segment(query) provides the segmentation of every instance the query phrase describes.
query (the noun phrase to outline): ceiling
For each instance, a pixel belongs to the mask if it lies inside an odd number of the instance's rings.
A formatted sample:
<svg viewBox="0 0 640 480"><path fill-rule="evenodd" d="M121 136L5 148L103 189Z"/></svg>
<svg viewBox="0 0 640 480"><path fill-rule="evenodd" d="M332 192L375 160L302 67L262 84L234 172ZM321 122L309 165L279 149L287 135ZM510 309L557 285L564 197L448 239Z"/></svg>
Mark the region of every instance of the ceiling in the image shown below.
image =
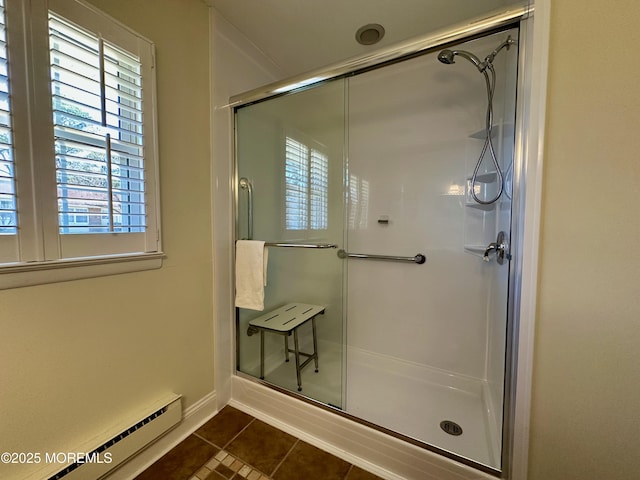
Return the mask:
<svg viewBox="0 0 640 480"><path fill-rule="evenodd" d="M454 24L511 6L524 4L523 0L205 0L281 68L284 76L291 76L318 68L420 35ZM355 33L362 25L379 22L386 30L384 38L377 45L363 46L356 42Z"/></svg>

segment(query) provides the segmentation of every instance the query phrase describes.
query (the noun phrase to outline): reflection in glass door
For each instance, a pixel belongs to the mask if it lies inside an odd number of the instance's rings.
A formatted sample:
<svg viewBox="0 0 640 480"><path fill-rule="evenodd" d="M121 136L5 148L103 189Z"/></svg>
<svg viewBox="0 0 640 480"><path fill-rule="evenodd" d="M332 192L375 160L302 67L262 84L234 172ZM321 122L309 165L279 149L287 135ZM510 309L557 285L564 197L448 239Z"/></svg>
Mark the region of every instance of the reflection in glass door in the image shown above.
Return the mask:
<svg viewBox="0 0 640 480"><path fill-rule="evenodd" d="M252 238L281 246L268 246L267 283L264 294L264 311L238 309L238 371L257 377L263 376L266 382L343 409L343 361L344 339L343 302L343 264L336 256L337 246L343 244L345 130L344 80L338 80L295 95L288 95L240 109L236 113L238 177L243 184L238 193L238 239ZM292 330L301 318L274 328L275 319L266 318L257 330L251 328L250 322L283 306L298 304L323 306L324 311ZM316 326L317 372L312 361L301 369L299 382L295 359L295 336L299 337L298 351L309 354L314 352L313 322ZM309 357L301 356L301 365Z"/></svg>
<svg viewBox="0 0 640 480"><path fill-rule="evenodd" d="M509 237L511 214L511 189L517 53L514 47L494 58L497 80L493 101L493 143L505 180L505 191L495 203L480 204L471 196L471 177L484 146L487 100L484 76L470 63L460 58L451 66L438 61L437 52L349 78L349 152L348 252L404 256L426 254L425 264L348 260L348 277L346 410L353 415L482 464L500 468L502 412L509 261L498 264L495 249L485 252L503 230ZM482 160L474 187L480 200L496 197L499 176L488 154ZM483 58L510 35L517 39L517 30L486 37L455 47Z"/></svg>

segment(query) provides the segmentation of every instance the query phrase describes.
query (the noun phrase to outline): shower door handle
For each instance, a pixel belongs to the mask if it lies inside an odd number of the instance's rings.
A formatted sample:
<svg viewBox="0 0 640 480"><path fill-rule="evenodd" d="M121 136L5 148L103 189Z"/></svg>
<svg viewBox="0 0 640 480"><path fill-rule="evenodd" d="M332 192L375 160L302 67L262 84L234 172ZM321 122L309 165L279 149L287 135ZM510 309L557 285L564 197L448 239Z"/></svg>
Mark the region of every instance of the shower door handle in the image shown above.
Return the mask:
<svg viewBox="0 0 640 480"><path fill-rule="evenodd" d="M499 265L503 265L505 258L510 261L511 257L507 252L507 247L505 239L506 235L504 231L500 231L497 236L496 242L490 243L486 249L483 255L483 260L487 262L491 261L489 256L491 252L496 252L496 260Z"/></svg>

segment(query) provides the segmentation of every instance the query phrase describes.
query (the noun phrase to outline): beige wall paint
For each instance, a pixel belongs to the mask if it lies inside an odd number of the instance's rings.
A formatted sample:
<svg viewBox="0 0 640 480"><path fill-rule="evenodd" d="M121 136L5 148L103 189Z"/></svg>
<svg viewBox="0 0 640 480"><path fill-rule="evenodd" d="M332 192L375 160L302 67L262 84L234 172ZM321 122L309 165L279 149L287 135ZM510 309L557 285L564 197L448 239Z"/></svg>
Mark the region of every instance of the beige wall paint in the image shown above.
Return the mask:
<svg viewBox="0 0 640 480"><path fill-rule="evenodd" d="M564 0L551 3L551 28L541 254L534 371L529 480L626 480L640 477L640 240L639 201L640 195L640 64L637 60L637 49L640 44L640 4L635 0L602 1Z"/></svg>
<svg viewBox="0 0 640 480"><path fill-rule="evenodd" d="M168 390L185 395L183 406L188 407L214 390L210 163L209 8L200 0L94 0L90 2L156 43L158 97L160 173L164 250L168 256L160 270L9 290L0 292L0 451L35 452L75 451L78 446ZM10 467L0 464L0 478L22 478L36 466Z"/></svg>

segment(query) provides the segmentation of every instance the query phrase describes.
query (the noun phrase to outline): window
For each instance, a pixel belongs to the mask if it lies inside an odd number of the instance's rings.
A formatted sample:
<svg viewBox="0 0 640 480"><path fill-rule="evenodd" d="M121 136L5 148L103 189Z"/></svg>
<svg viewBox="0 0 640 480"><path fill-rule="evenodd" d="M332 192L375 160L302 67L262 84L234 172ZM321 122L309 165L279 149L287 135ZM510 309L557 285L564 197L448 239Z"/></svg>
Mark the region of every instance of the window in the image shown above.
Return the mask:
<svg viewBox="0 0 640 480"><path fill-rule="evenodd" d="M138 261L161 258L158 210L154 59L153 44L81 0L0 0L0 289L6 273L74 264L104 263L110 260L121 262L127 258ZM26 33L21 25L28 25L31 31Z"/></svg>
<svg viewBox="0 0 640 480"><path fill-rule="evenodd" d="M16 241L17 231L17 209L15 179L15 171L12 133L13 127L12 123L9 75L8 50L5 8L5 0L0 0L0 262L14 261L18 246Z"/></svg>
<svg viewBox="0 0 640 480"><path fill-rule="evenodd" d="M285 229L294 231L323 230L328 229L328 157L318 149L310 147L304 143L286 136L285 145Z"/></svg>
<svg viewBox="0 0 640 480"><path fill-rule="evenodd" d="M6 24L4 12L4 0L0 0L0 121L0 235L9 235L16 234L17 223L16 218L15 184L11 132L12 128L9 89L9 80L6 35Z"/></svg>
<svg viewBox="0 0 640 480"><path fill-rule="evenodd" d="M49 16L49 39L51 64L53 120L55 144L59 232L63 234L87 233L86 225L72 225L70 213L82 208L89 212L89 232L97 233L118 232L145 232L144 177L143 173L144 137L142 129L142 102L141 67L139 59L117 48L97 36L73 26L52 12ZM115 223L116 214L120 221Z"/></svg>
<svg viewBox="0 0 640 480"><path fill-rule="evenodd" d="M0 234L16 234L15 184L14 179L13 152L11 134L12 129L9 90L9 79L6 34L6 22L4 12L4 0L0 0L0 126Z"/></svg>

